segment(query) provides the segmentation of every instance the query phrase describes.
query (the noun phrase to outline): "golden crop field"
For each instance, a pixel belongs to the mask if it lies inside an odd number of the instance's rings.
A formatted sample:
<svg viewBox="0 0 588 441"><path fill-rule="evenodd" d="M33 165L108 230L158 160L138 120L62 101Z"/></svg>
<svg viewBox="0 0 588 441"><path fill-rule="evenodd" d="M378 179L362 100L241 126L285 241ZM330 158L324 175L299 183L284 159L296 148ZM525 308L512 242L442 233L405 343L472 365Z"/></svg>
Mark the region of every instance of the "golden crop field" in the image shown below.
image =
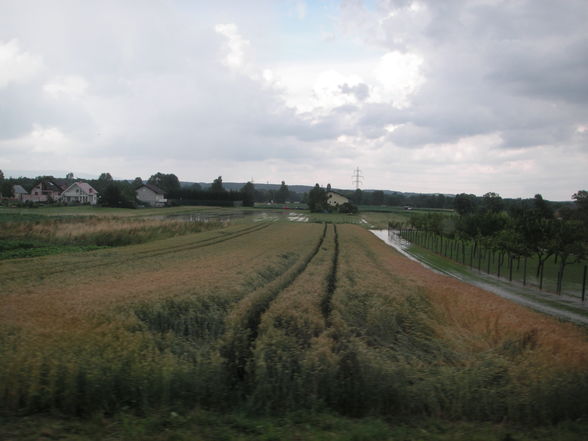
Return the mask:
<svg viewBox="0 0 588 441"><path fill-rule="evenodd" d="M588 336L583 329L531 311L479 289L431 272L401 256L359 225L278 222L274 223L246 223L128 246L79 253L2 261L0 268L0 407L9 412L57 411L79 415L128 409L145 410L168 406L240 409L266 414L303 409L326 409L346 415L424 416L481 421L551 422L588 416Z"/></svg>

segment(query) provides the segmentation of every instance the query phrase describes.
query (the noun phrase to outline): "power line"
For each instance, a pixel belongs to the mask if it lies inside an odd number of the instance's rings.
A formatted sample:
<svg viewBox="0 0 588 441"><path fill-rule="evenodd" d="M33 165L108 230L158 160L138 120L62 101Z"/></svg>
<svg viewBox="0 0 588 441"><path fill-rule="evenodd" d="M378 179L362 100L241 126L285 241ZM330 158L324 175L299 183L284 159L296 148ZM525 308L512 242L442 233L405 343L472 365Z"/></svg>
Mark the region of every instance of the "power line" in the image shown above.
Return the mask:
<svg viewBox="0 0 588 441"><path fill-rule="evenodd" d="M356 187L356 189L359 189L361 183L362 184L363 183L362 178L363 180L363 177L359 168L358 166L354 171L354 174L352 175L353 181L352 180L353 183Z"/></svg>

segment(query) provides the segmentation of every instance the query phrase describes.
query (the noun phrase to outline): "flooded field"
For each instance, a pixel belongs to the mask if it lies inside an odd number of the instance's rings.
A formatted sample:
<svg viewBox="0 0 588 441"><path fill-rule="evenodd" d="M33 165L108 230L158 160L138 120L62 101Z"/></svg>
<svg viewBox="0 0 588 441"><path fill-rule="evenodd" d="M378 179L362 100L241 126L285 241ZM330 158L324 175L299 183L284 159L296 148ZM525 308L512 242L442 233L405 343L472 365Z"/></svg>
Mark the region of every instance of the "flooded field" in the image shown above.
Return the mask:
<svg viewBox="0 0 588 441"><path fill-rule="evenodd" d="M254 222L275 222L280 221L303 222L309 222L309 217L307 214L288 210L280 211L265 211L239 210L221 211L200 211L192 213L188 213L159 216L155 216L154 218L162 219L181 220L189 222L215 222L228 223L245 219Z"/></svg>

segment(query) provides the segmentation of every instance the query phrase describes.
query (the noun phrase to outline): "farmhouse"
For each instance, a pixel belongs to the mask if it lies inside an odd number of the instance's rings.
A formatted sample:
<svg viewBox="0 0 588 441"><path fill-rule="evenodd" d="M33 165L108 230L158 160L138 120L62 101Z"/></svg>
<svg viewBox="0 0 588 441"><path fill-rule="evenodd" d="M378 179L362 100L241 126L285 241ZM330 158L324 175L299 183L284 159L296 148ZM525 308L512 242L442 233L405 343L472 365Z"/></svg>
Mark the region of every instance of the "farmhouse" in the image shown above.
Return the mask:
<svg viewBox="0 0 588 441"><path fill-rule="evenodd" d="M139 201L152 206L157 207L162 207L166 204L167 200L162 189L152 184L142 184L142 185L136 189L136 197Z"/></svg>
<svg viewBox="0 0 588 441"><path fill-rule="evenodd" d="M43 179L34 186L31 191L29 195L23 195L22 200L28 200L32 202L50 202L59 200L61 194L66 187L60 181L59 183L54 180L50 179Z"/></svg>
<svg viewBox="0 0 588 441"><path fill-rule="evenodd" d="M338 207L346 203L349 203L349 199L346 197L338 193L331 191L330 191L326 193L327 200L327 204L332 207Z"/></svg>
<svg viewBox="0 0 588 441"><path fill-rule="evenodd" d="M84 204L88 203L91 205L97 205L97 191L91 186L87 183L81 182L76 182L71 184L67 189L63 191L60 198L62 202L70 204L77 204L75 203Z"/></svg>

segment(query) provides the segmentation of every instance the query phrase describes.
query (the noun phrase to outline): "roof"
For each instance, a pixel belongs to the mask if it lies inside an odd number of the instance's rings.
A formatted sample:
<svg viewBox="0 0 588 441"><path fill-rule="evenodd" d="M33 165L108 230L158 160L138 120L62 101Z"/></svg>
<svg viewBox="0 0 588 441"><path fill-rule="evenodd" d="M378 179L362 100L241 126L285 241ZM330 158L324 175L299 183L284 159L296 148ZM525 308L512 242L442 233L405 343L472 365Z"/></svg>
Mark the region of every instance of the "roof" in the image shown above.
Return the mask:
<svg viewBox="0 0 588 441"><path fill-rule="evenodd" d="M42 179L42 180L38 182L35 186L35 187L40 185L42 190L47 191L51 191L55 192L60 193L64 190L59 186L51 179Z"/></svg>
<svg viewBox="0 0 588 441"><path fill-rule="evenodd" d="M70 187L72 183L72 181L70 181L63 179L54 179L51 181L63 191Z"/></svg>
<svg viewBox="0 0 588 441"><path fill-rule="evenodd" d="M15 195L18 194L28 194L28 193L21 185L15 184L17 185L13 185L13 190Z"/></svg>
<svg viewBox="0 0 588 441"><path fill-rule="evenodd" d="M85 182L75 182L68 187L65 191L67 191L72 187L75 185L79 187L83 192L90 195L91 194L97 194L98 192L89 184Z"/></svg>
<svg viewBox="0 0 588 441"><path fill-rule="evenodd" d="M335 191L331 191L333 190L326 192L327 196L329 193L334 194L346 199L350 199L348 197L342 194Z"/></svg>
<svg viewBox="0 0 588 441"><path fill-rule="evenodd" d="M147 187L147 188L155 193L159 194L164 195L164 191L158 187L152 184L146 183L143 184L137 188L137 190L142 187Z"/></svg>

